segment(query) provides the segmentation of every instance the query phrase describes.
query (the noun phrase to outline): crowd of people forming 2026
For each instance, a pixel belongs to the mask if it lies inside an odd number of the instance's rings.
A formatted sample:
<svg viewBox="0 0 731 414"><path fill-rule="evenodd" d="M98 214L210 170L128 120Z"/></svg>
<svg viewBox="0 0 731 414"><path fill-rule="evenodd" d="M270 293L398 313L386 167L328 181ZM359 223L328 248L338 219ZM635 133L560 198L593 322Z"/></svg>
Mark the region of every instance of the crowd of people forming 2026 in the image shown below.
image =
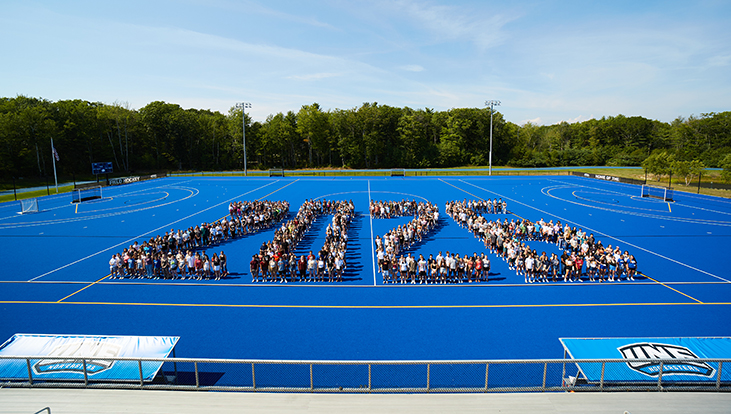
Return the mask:
<svg viewBox="0 0 731 414"><path fill-rule="evenodd" d="M352 201L306 200L292 219L288 220L290 206L287 201L236 201L229 205L229 215L215 222L167 232L140 243L136 242L108 260L111 278L186 279L220 279L229 276L225 252L208 254L207 250L223 242L275 227L273 239L263 243L251 259L249 268L253 282L342 282L345 269L349 229L356 210ZM634 256L616 246L605 246L591 234L559 222L508 218L507 203L501 199L448 201L444 211L460 226L466 229L482 242L490 253L507 262L509 268L524 278L525 283L562 281L566 282L634 280L637 273L637 261ZM439 207L429 202L380 200L370 202L369 213L372 218L379 219L407 216L413 219L375 238L377 268L385 284L444 284L489 282L491 259L484 253L462 254L451 252L416 256L408 250L423 241L440 223ZM294 251L319 217L327 215L333 216L326 228L325 241L320 251L297 255ZM534 242L556 244L561 254L540 252L527 244Z"/></svg>
<svg viewBox="0 0 731 414"><path fill-rule="evenodd" d="M222 242L267 229L287 217L289 210L289 203L285 201L264 201L252 201L234 202L229 205L229 215L216 222L210 223L205 222L193 227L177 230L172 229L163 235L158 235L140 243L136 241L120 253L114 254L109 261L110 278L185 279L212 279L219 280L228 276L227 258L224 252L208 254L206 249L218 246Z"/></svg>

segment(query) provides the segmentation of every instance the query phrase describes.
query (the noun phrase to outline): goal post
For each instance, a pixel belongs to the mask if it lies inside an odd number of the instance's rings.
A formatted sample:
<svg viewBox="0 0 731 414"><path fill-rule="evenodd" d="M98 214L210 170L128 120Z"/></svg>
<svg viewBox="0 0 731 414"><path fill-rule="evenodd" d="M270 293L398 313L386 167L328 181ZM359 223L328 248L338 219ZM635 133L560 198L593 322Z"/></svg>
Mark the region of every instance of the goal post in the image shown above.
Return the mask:
<svg viewBox="0 0 731 414"><path fill-rule="evenodd" d="M390 172L390 176L393 177L405 177L406 173L405 174L405 169L391 169Z"/></svg>
<svg viewBox="0 0 731 414"><path fill-rule="evenodd" d="M102 186L95 186L91 187L74 189L72 192L72 203L77 203L102 198Z"/></svg>
<svg viewBox="0 0 731 414"><path fill-rule="evenodd" d="M284 177L284 170L281 168L273 168L269 169L269 177Z"/></svg>
<svg viewBox="0 0 731 414"><path fill-rule="evenodd" d="M646 185L642 185L641 196L644 197L658 198L667 201L673 201L673 189L668 187L648 185L644 184Z"/></svg>
<svg viewBox="0 0 731 414"><path fill-rule="evenodd" d="M35 213L39 212L38 203L37 198L30 198L28 199L24 199L20 200L21 204L21 211L18 213L21 214Z"/></svg>

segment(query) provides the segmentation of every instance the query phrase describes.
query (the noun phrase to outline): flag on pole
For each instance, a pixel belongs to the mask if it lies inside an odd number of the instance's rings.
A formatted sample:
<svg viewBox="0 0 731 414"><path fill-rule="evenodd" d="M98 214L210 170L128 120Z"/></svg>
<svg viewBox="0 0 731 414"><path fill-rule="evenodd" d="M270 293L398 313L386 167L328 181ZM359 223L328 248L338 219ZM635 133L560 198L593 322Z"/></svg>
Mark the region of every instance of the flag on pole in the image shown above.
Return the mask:
<svg viewBox="0 0 731 414"><path fill-rule="evenodd" d="M53 138L51 138L52 157L54 174L54 178L56 189L56 193L60 192L59 191L58 188L58 184L56 168L56 162L60 160L58 153L55 148L53 141Z"/></svg>

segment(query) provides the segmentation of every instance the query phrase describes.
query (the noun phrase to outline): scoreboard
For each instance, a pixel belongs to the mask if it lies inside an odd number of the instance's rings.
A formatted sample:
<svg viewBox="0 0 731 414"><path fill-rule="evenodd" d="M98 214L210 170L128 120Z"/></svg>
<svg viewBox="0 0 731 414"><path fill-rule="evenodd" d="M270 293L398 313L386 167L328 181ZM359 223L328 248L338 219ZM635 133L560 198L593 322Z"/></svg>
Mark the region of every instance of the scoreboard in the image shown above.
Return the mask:
<svg viewBox="0 0 731 414"><path fill-rule="evenodd" d="M113 172L113 167L112 162L100 162L98 163L92 163L92 173L95 175L104 174L108 174Z"/></svg>

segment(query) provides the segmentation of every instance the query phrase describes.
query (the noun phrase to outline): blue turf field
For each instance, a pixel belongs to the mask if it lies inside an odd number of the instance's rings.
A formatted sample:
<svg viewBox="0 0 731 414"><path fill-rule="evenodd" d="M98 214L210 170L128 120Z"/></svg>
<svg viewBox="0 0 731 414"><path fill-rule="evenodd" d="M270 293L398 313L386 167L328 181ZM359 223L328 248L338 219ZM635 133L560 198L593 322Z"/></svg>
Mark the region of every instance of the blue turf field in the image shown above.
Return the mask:
<svg viewBox="0 0 731 414"><path fill-rule="evenodd" d="M180 335L177 356L278 359L424 359L555 358L563 356L558 337L621 337L727 336L731 335L731 272L726 262L731 241L731 200L676 192L673 204L639 197L640 187L569 176L544 177L372 178L204 178L172 177L104 189L104 200L72 205L68 194L39 199L41 213L18 216L18 203L0 204L0 250L5 260L0 277L0 340L21 333L133 335ZM440 227L414 249L414 253L433 254L447 250L461 254L484 251L482 244L443 213L446 201L498 197L507 199L510 217L560 220L593 232L597 239L629 251L637 257L640 271L648 277L636 281L609 284L587 283L526 284L504 262L494 257L490 283L477 285L382 285L380 275L374 273L372 238L409 219L370 220L368 200L429 200L442 210ZM272 238L272 229L208 249L227 252L232 277L219 281L109 280L107 259L134 241L224 217L230 201L262 199L290 201L292 216L305 199L353 200L357 211L349 234L348 267L343 284L252 285L247 263L261 243ZM324 240L324 225L319 224L297 251L317 250ZM529 242L537 251L559 252L552 244Z"/></svg>

